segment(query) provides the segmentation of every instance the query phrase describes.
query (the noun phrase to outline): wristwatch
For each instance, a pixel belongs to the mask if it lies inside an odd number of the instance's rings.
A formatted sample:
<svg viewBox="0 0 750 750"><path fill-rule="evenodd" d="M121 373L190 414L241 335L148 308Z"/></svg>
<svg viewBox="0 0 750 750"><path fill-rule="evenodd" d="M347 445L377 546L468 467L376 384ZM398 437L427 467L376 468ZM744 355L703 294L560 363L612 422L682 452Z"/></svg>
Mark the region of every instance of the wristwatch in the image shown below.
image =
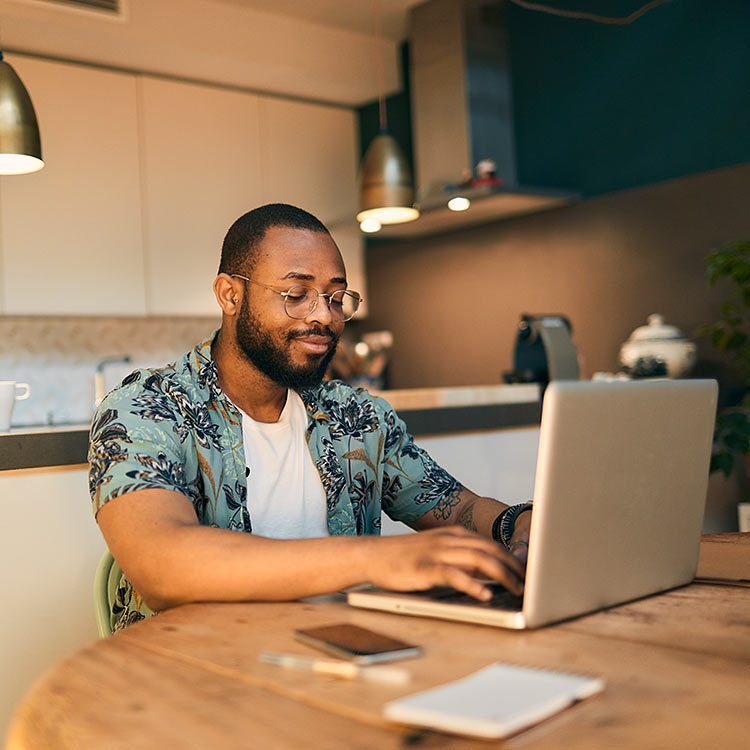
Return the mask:
<svg viewBox="0 0 750 750"><path fill-rule="evenodd" d="M491 534L493 540L502 544L508 549L515 529L515 524L518 517L521 513L533 509L533 501L510 506L504 510L498 515L493 523Z"/></svg>

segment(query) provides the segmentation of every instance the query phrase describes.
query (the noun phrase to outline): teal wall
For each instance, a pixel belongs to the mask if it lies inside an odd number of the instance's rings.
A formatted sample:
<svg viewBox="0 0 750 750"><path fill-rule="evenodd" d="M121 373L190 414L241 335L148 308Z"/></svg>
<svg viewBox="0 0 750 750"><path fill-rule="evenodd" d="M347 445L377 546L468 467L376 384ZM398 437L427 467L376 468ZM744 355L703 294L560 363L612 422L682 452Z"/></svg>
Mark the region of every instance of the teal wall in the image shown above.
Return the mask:
<svg viewBox="0 0 750 750"><path fill-rule="evenodd" d="M522 184L576 188L586 197L750 161L750 0L674 0L624 27L559 18L506 4L511 49L519 180ZM388 99L391 130L408 154L412 153L407 79L404 91ZM641 5L642 0L544 0L550 5L624 16ZM377 107L374 103L359 109L362 150L377 132Z"/></svg>
<svg viewBox="0 0 750 750"><path fill-rule="evenodd" d="M514 88L515 120L520 182L529 184L572 186L589 196L750 161L750 2L746 0L675 0L622 27L558 18L508 5ZM549 0L549 4L623 16L643 4L640 0Z"/></svg>

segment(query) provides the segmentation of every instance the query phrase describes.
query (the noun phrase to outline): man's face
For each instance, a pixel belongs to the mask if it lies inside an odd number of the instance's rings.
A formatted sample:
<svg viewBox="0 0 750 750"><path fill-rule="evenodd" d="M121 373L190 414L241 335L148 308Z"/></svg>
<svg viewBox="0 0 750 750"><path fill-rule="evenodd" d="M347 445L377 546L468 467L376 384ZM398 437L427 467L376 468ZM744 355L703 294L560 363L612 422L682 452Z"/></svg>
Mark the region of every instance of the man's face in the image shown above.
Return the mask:
<svg viewBox="0 0 750 750"><path fill-rule="evenodd" d="M326 300L319 298L315 309L303 319L293 319L285 313L283 297L270 289L244 281L244 293L236 327L237 345L247 360L272 380L285 387L300 390L319 384L333 355L345 323L333 321ZM282 293L295 285L307 286L328 294L346 287L345 269L338 248L327 233L283 227L271 227L257 249L257 261L249 277Z"/></svg>

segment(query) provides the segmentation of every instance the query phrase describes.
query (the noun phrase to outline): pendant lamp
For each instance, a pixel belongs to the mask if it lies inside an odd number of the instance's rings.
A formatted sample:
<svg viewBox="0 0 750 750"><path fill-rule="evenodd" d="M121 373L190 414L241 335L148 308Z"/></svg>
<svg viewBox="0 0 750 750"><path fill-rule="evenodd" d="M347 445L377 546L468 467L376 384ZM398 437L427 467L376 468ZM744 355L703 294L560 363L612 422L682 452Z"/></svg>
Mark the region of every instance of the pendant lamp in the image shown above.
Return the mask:
<svg viewBox="0 0 750 750"><path fill-rule="evenodd" d="M376 38L379 66L379 104L380 132L370 143L361 164L360 173L360 211L357 215L357 220L362 225L363 231L374 231L369 226L404 223L419 218L419 212L414 206L414 190L411 171L402 150L387 128L387 115L384 91L382 46L380 42L380 12L376 2L375 12Z"/></svg>
<svg viewBox="0 0 750 750"><path fill-rule="evenodd" d="M25 87L13 67L4 60L0 50L0 174L13 175L30 173L43 169L40 134L37 119L31 99Z"/></svg>

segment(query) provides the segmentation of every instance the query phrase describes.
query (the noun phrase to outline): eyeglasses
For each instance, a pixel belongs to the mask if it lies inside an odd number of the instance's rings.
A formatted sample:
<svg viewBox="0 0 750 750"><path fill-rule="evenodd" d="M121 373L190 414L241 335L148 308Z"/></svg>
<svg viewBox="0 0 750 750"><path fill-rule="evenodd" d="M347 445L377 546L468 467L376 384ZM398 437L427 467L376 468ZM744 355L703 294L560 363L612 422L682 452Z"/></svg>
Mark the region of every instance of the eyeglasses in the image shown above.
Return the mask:
<svg viewBox="0 0 750 750"><path fill-rule="evenodd" d="M286 291L282 292L270 286L238 274L229 274L232 276L263 287L279 295L284 298L284 308L287 315L294 319L304 319L316 309L320 296L327 301L332 320L336 322L345 322L351 319L356 313L363 299L357 292L342 289L329 294L322 293L311 287L296 285Z"/></svg>

